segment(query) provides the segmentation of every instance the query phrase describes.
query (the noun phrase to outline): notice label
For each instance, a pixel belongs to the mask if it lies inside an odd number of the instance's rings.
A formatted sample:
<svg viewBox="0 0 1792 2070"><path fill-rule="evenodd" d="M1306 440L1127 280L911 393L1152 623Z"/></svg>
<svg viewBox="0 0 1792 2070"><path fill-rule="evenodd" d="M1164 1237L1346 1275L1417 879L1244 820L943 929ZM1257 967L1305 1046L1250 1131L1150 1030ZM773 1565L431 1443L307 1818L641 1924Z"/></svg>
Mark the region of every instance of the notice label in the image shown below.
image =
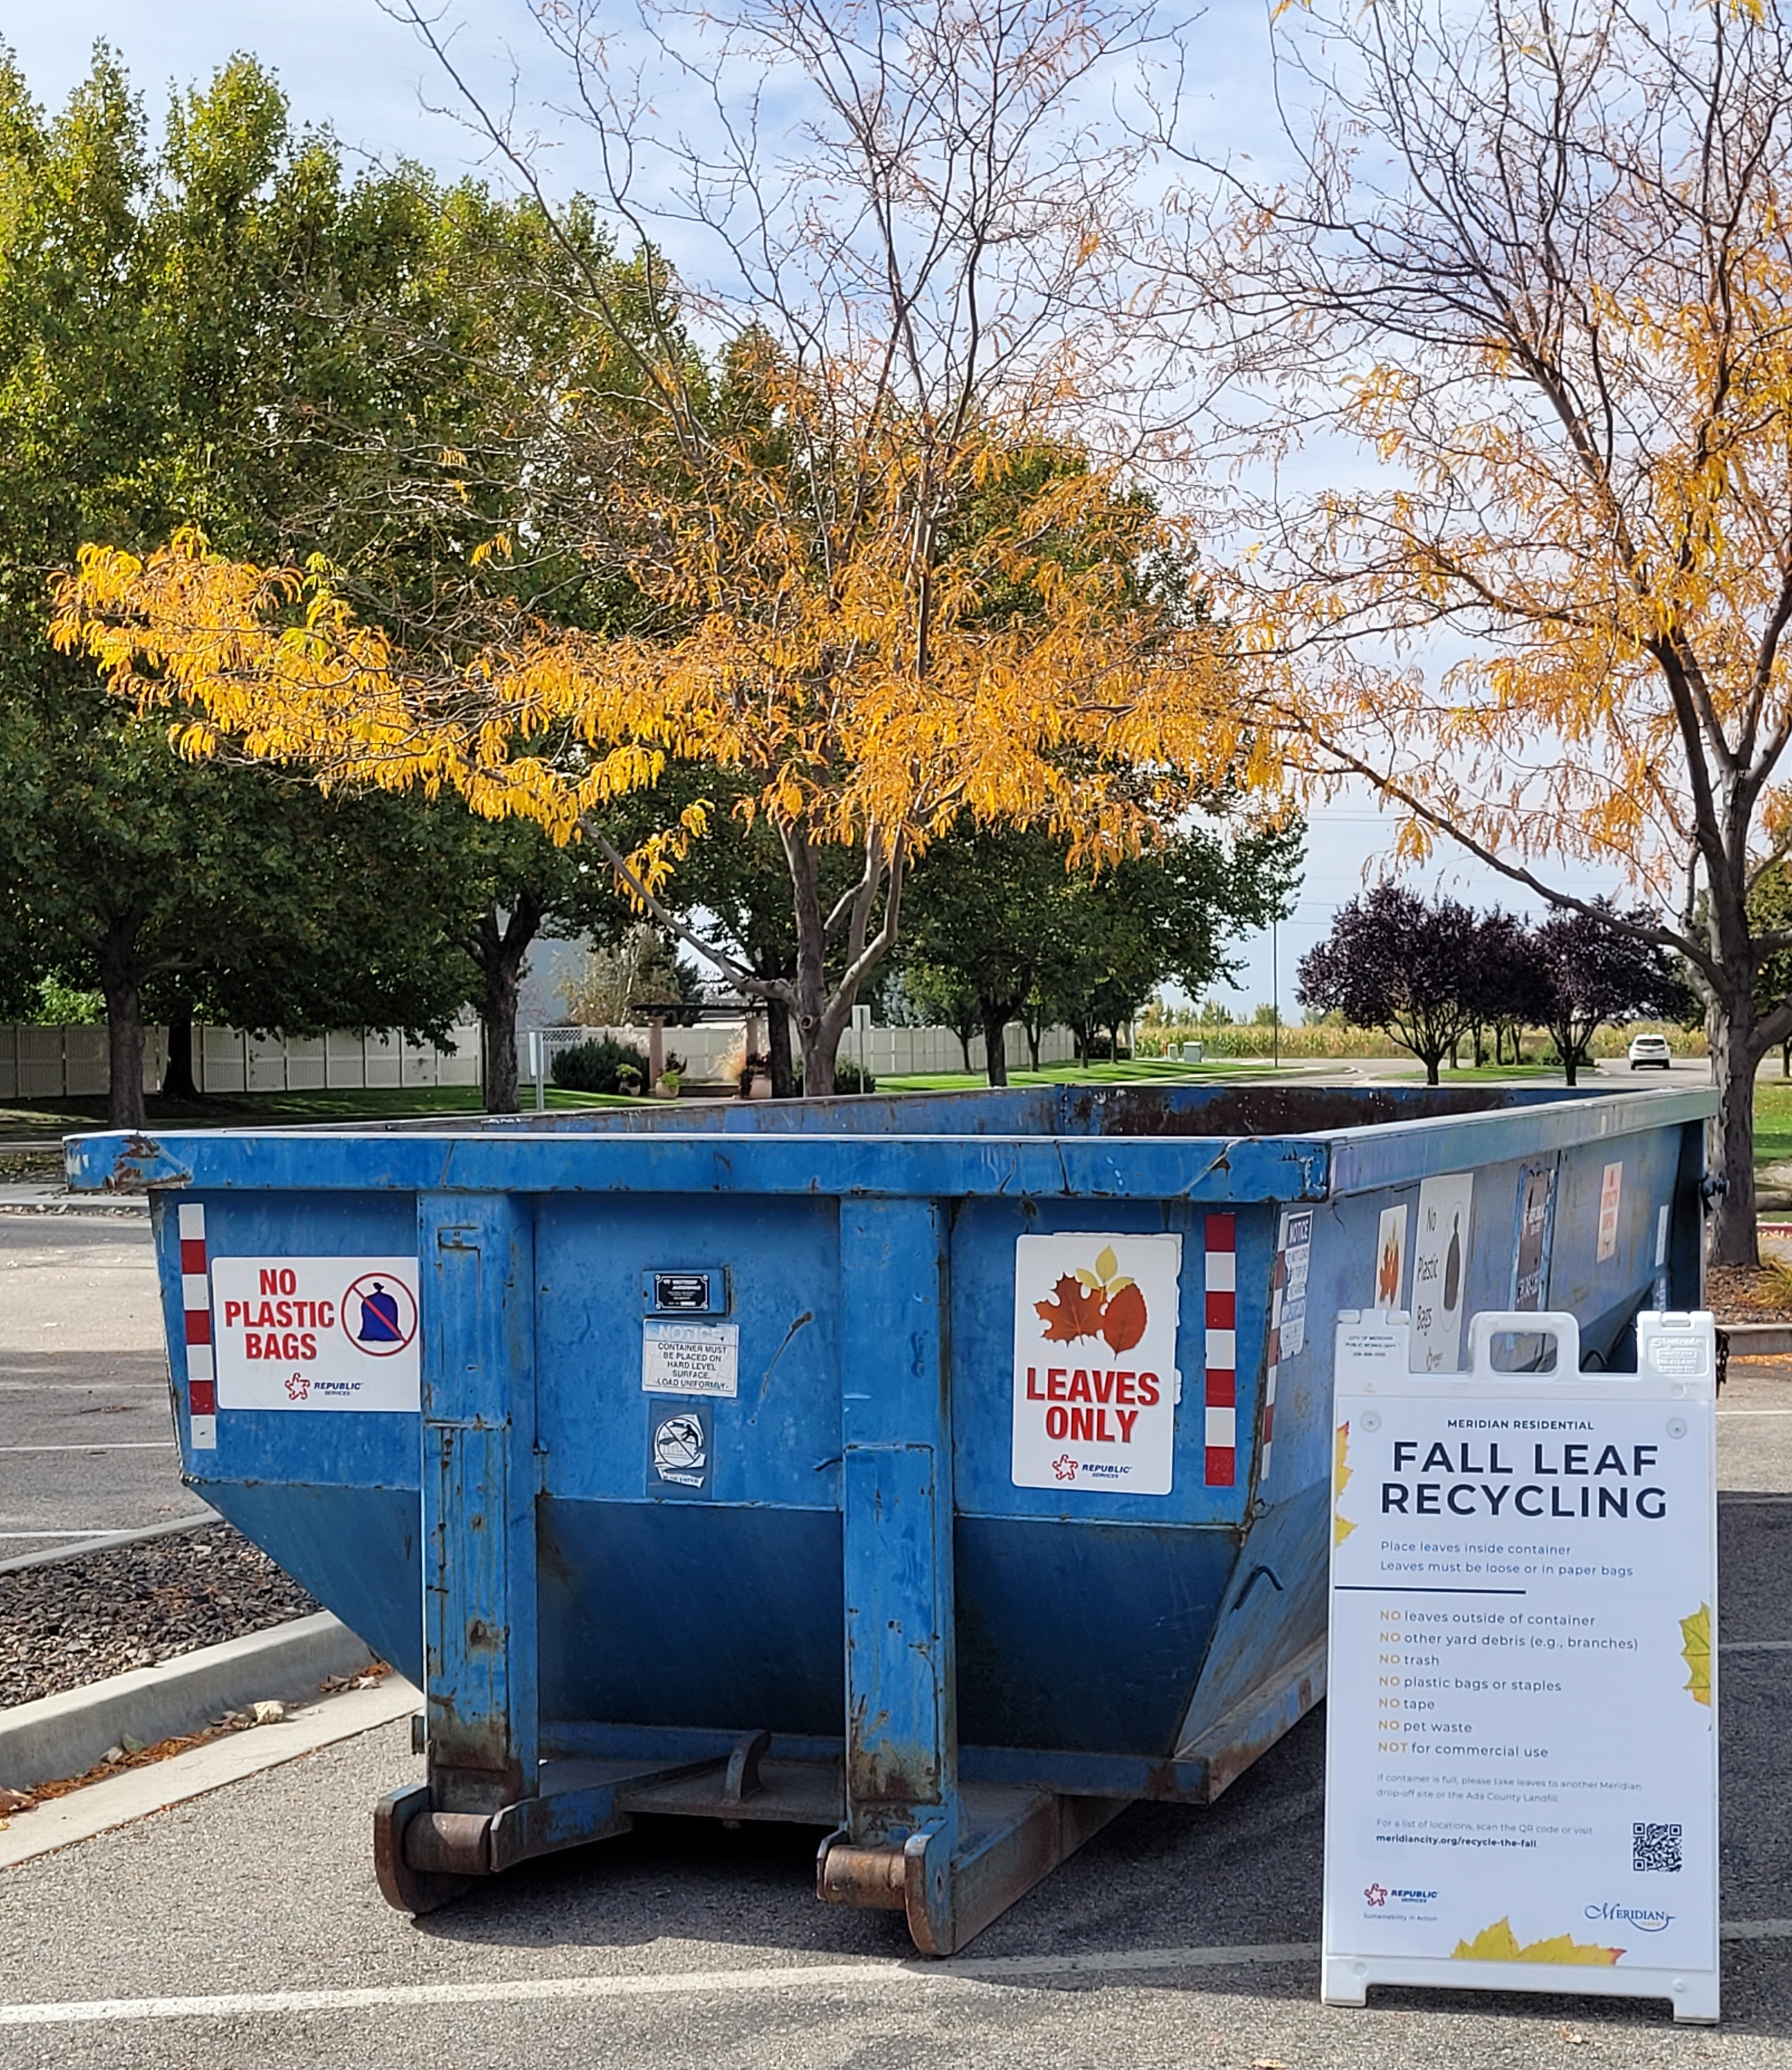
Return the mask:
<svg viewBox="0 0 1792 2070"><path fill-rule="evenodd" d="M1715 2017L1717 1958L1714 1429L1709 1319L1643 1316L1641 1374L1474 1375L1450 1387L1405 1377L1404 1349L1340 1328L1336 1399L1328 1732L1325 1995L1360 2002L1364 1980L1668 1993L1649 1973L1705 1982L1671 1985L1679 2017Z"/></svg>
<svg viewBox="0 0 1792 2070"><path fill-rule="evenodd" d="M1311 1250L1312 1210L1284 1213L1281 1219L1272 1317L1277 1332L1276 1355L1279 1364L1296 1357L1304 1348L1307 1315L1307 1294Z"/></svg>
<svg viewBox="0 0 1792 2070"><path fill-rule="evenodd" d="M1174 1360L1180 1304L1180 1236L1090 1233L1020 1237L1017 1242L1012 1477L1014 1486L1163 1495L1172 1491L1177 1377Z"/></svg>
<svg viewBox="0 0 1792 2070"><path fill-rule="evenodd" d="M421 1405L417 1262L415 1257L235 1258L212 1259L211 1274L217 1399L219 1409L392 1411L416 1413Z"/></svg>
<svg viewBox="0 0 1792 2070"><path fill-rule="evenodd" d="M673 1323L649 1319L644 1323L642 1388L647 1393L734 1398L738 1396L738 1323Z"/></svg>

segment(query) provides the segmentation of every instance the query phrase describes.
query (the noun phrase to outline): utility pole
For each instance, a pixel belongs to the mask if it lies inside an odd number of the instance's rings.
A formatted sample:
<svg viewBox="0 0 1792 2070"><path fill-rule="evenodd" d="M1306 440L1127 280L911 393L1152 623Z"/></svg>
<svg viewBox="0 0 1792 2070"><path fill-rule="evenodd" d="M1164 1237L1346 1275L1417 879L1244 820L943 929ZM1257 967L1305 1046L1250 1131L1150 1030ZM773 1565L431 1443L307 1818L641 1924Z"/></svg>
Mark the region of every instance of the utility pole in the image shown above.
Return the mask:
<svg viewBox="0 0 1792 2070"><path fill-rule="evenodd" d="M1272 916L1272 1069L1279 1070L1279 985L1278 920Z"/></svg>

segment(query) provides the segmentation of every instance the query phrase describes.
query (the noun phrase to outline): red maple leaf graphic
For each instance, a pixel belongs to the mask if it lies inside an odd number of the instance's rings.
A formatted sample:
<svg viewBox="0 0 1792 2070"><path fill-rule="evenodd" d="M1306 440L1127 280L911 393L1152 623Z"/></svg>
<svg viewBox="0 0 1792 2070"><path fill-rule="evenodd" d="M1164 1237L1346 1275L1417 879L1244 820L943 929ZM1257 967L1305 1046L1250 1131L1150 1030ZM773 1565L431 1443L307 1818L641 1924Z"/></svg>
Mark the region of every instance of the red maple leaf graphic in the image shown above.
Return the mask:
<svg viewBox="0 0 1792 2070"><path fill-rule="evenodd" d="M1058 1279L1054 1291L1055 1299L1035 1303L1036 1312L1047 1326L1043 1333L1045 1341L1068 1343L1098 1334L1106 1299L1101 1289L1086 1290L1074 1277L1066 1274Z"/></svg>

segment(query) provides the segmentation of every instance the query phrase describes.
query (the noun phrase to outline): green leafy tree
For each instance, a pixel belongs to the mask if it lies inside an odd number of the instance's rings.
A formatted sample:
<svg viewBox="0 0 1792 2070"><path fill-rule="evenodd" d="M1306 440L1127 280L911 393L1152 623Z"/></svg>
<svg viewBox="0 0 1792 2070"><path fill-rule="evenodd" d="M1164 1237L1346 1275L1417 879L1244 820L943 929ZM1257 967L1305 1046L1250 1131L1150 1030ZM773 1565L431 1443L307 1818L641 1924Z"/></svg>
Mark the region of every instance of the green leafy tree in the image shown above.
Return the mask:
<svg viewBox="0 0 1792 2070"><path fill-rule="evenodd" d="M139 550L191 524L231 552L322 555L353 590L451 632L441 599L464 612L466 539L500 530L522 458L497 400L567 319L546 256L556 239L537 209L495 200L470 182L447 190L413 166L350 178L327 135L293 133L279 88L251 59L233 58L204 89L177 96L159 145L117 59L102 46L88 77L55 116L35 106L15 64L0 58L0 773L9 807L0 822L0 924L10 968L52 969L106 996L115 1123L140 1122L145 1014L223 1012L254 1025L378 1025L434 1030L469 996L485 1014L488 1100L514 1106L514 981L538 927L590 902L591 874L537 830L499 827L464 839L423 804L326 799L284 776L186 760L170 746L167 719L141 719L47 641L47 578L88 540ZM519 555L501 573L510 589L579 588L563 560ZM442 486L436 501L389 496L395 452Z"/></svg>

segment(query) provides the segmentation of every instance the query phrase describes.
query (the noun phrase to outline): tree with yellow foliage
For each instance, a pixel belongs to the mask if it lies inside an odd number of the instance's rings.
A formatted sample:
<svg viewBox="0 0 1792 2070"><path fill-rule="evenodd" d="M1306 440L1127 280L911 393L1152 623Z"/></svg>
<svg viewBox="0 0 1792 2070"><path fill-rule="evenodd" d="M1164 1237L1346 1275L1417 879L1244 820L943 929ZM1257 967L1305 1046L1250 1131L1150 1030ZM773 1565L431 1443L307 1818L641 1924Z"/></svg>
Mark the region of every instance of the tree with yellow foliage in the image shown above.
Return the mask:
<svg viewBox="0 0 1792 2070"><path fill-rule="evenodd" d="M1441 837L1562 910L1592 910L1560 865L1594 866L1630 884L1660 918L1628 912L1614 923L1682 959L1704 1004L1720 1099L1713 1257L1755 1262L1753 1087L1759 1060L1792 1033L1792 997L1756 998L1757 972L1792 945L1792 929L1750 922L1749 891L1792 848L1792 47L1782 10L1727 1L1596 0L1569 13L1437 0L1380 0L1369 10L1282 10L1283 92L1302 172L1283 188L1244 190L1222 235L1189 252L1248 372L1274 384L1273 435L1352 438L1369 462L1359 481L1298 506L1285 497L1252 513L1265 545L1233 606L1278 653L1280 682L1260 710L1308 792L1362 779L1399 819L1398 853L1422 859Z"/></svg>
<svg viewBox="0 0 1792 2070"><path fill-rule="evenodd" d="M1232 779L1269 782L1274 767L1241 726L1231 644L1201 606L1189 531L1131 489L1124 449L1094 444L1123 389L1104 239L1115 169L1089 159L1077 104L1143 20L1082 0L996 0L972 10L902 4L871 15L806 0L750 0L723 36L718 67L783 65L805 85L816 116L808 159L777 194L752 162L690 163L696 218L718 225L743 307L669 283L644 234L640 314L618 319L594 270L584 313L612 349L621 403L585 387L518 395L543 455L515 524L473 545L439 637L366 622L328 568L272 569L219 558L190 533L145 557L92 546L60 591L55 637L97 660L120 693L170 714L186 753L236 752L309 768L328 783L452 790L489 817L521 816L597 847L649 914L795 1019L807 1090L825 1094L858 988L897 938L904 873L925 844L959 821L1038 823L1066 837L1074 860L1111 861ZM797 951L795 978L764 978L681 918L659 895L693 840L726 837L699 799L627 855L613 847L599 815L681 763L729 771L739 813L773 826L790 873ZM505 561L546 538L629 591L636 603L601 632L505 603ZM553 16L608 164L631 163L629 117L594 87L595 17L571 8ZM531 158L475 106L474 118L550 211ZM829 846L856 853L857 874L829 906L819 861ZM694 309L722 321L726 342L706 358L677 328ZM722 194L752 196L746 230L722 222ZM621 182L607 197L616 219L645 227Z"/></svg>

